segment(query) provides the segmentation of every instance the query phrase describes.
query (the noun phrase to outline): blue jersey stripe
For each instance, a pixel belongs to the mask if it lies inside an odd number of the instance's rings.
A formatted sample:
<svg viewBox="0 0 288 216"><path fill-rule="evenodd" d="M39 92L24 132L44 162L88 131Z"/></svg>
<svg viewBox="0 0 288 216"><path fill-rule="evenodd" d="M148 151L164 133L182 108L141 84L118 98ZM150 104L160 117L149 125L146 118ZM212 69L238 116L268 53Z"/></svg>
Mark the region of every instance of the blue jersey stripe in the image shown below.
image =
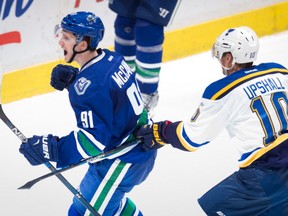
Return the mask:
<svg viewBox="0 0 288 216"><path fill-rule="evenodd" d="M234 89L245 82L249 81L249 80L269 74L279 73L283 74L287 74L288 70L284 68L280 65L271 63L267 65L274 66L269 68L265 67L261 67L261 64L253 69L253 68L248 71L247 70L243 70L239 71L213 83L207 87L203 95L203 99L204 98L212 100L217 100L222 98Z"/></svg>

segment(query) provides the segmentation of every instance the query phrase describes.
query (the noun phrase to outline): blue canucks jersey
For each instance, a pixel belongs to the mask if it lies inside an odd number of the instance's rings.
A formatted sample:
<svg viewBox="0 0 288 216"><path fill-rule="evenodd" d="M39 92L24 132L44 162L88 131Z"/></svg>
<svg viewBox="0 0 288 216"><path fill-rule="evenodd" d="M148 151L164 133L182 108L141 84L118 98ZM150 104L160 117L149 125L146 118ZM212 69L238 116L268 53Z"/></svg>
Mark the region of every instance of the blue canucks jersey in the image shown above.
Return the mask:
<svg viewBox="0 0 288 216"><path fill-rule="evenodd" d="M172 124L167 130L167 135L168 139L175 147L189 151L193 151L210 142L221 132L225 129L230 136L239 154L239 167L246 167L257 161L265 159L265 163L271 166L288 166L287 150L288 150L287 142L282 142L288 138L288 70L281 65L274 63L264 63L262 64L238 71L209 85L205 90L199 106L189 122L177 122Z"/></svg>
<svg viewBox="0 0 288 216"><path fill-rule="evenodd" d="M89 157L114 148L128 140L131 134L139 124L144 124L148 123L147 113L143 111L143 105L134 74L121 56L106 49L104 50L98 49L98 55L88 62L81 68L74 81L69 87L69 98L76 117L78 130L73 131L68 135L61 138L59 144L61 147L59 153L61 155L57 165L61 167L78 162L80 159ZM119 157L126 162L139 162L144 161L156 152L145 152L138 145L135 148Z"/></svg>

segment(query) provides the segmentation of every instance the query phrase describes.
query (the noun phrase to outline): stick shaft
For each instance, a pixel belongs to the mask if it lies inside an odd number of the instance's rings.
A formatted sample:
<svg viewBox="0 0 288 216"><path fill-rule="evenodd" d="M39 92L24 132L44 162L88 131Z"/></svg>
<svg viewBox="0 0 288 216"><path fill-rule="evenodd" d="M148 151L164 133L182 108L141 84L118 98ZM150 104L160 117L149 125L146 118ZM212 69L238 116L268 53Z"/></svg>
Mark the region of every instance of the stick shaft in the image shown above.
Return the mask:
<svg viewBox="0 0 288 216"><path fill-rule="evenodd" d="M128 150L134 147L140 143L140 140L138 140L131 142L127 143L115 148L108 151L95 156L92 156L88 158L84 159L77 163L61 169L56 170L41 176L30 181L26 183L22 186L17 189L29 189L35 185L37 183L49 177L59 174L77 167L81 165L90 162L94 162L92 163L98 162L102 160L106 159L110 156L112 156L123 150Z"/></svg>

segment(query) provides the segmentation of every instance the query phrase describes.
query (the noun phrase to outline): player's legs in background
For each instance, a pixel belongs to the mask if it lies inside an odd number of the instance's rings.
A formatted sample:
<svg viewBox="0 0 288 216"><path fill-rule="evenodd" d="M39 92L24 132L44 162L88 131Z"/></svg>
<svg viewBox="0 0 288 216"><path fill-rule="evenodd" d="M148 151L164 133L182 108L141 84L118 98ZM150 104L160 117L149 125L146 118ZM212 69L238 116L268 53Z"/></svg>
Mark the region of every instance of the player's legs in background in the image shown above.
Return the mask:
<svg viewBox="0 0 288 216"><path fill-rule="evenodd" d="M137 73L136 77L138 82L144 104L147 110L150 111L157 105L158 99L158 91L159 75L162 58L162 46L164 37L163 26L160 26L141 19L128 18L117 15L114 26L115 28L115 44L114 42L115 51L123 56L131 69Z"/></svg>
<svg viewBox="0 0 288 216"><path fill-rule="evenodd" d="M115 36L114 47L115 51L123 56L128 64L135 73L135 69L136 49L136 45L134 33L134 28L136 21L136 19L130 18L126 18L119 15L117 15L114 25L115 31Z"/></svg>
<svg viewBox="0 0 288 216"><path fill-rule="evenodd" d="M134 31L134 28L136 21L135 13L139 4L140 0L114 0L109 2L109 7L112 11L116 13L116 18L114 22L115 37L114 44L114 50L123 56L128 64L132 69L135 73L136 46Z"/></svg>
<svg viewBox="0 0 288 216"><path fill-rule="evenodd" d="M114 27L115 27L115 51L123 55L125 59L133 70L135 70L137 74L136 78L137 78L145 107L151 115L153 115L153 111L158 102L159 97L158 92L159 76L161 67L163 50L162 47L164 39L164 27L172 20L181 1L181 0L158 1L156 0L116 0L112 1L109 1L109 8L117 14Z"/></svg>
<svg viewBox="0 0 288 216"><path fill-rule="evenodd" d="M181 0L158 1L159 0L141 0L137 8L135 15L138 18L135 26L135 38L137 47L136 52L136 68L137 78L144 103L149 113L153 115L153 111L158 102L159 95L158 94L158 90L159 78L162 60L164 36L164 27L171 23Z"/></svg>
<svg viewBox="0 0 288 216"><path fill-rule="evenodd" d="M163 50L162 46L164 39L164 27L160 25L152 23L148 21L141 19L137 18L135 26L136 52L136 57L135 61L136 65L136 78L138 82L144 104L149 113L153 115L153 111L157 104L159 96L158 93L159 75L161 67Z"/></svg>

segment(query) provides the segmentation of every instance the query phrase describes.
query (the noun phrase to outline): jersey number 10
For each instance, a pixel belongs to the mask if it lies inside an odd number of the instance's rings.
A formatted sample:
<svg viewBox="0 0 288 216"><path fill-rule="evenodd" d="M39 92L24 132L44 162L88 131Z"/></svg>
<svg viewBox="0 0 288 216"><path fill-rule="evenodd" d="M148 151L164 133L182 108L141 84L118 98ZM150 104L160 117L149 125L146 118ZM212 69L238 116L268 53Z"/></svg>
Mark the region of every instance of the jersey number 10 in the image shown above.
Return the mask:
<svg viewBox="0 0 288 216"><path fill-rule="evenodd" d="M258 97L253 100L251 104L252 111L256 113L260 121L264 131L265 135L264 139L263 137L263 142L264 146L267 146L272 142L280 135L286 132L287 132L288 127L287 114L287 110L288 100L287 95L283 92L276 92L271 94L271 96L270 100L277 116L277 122L278 120L280 124L280 128L279 131L276 131L274 126L276 122L273 123L273 120L270 114L272 110L268 110L262 98L263 97Z"/></svg>

